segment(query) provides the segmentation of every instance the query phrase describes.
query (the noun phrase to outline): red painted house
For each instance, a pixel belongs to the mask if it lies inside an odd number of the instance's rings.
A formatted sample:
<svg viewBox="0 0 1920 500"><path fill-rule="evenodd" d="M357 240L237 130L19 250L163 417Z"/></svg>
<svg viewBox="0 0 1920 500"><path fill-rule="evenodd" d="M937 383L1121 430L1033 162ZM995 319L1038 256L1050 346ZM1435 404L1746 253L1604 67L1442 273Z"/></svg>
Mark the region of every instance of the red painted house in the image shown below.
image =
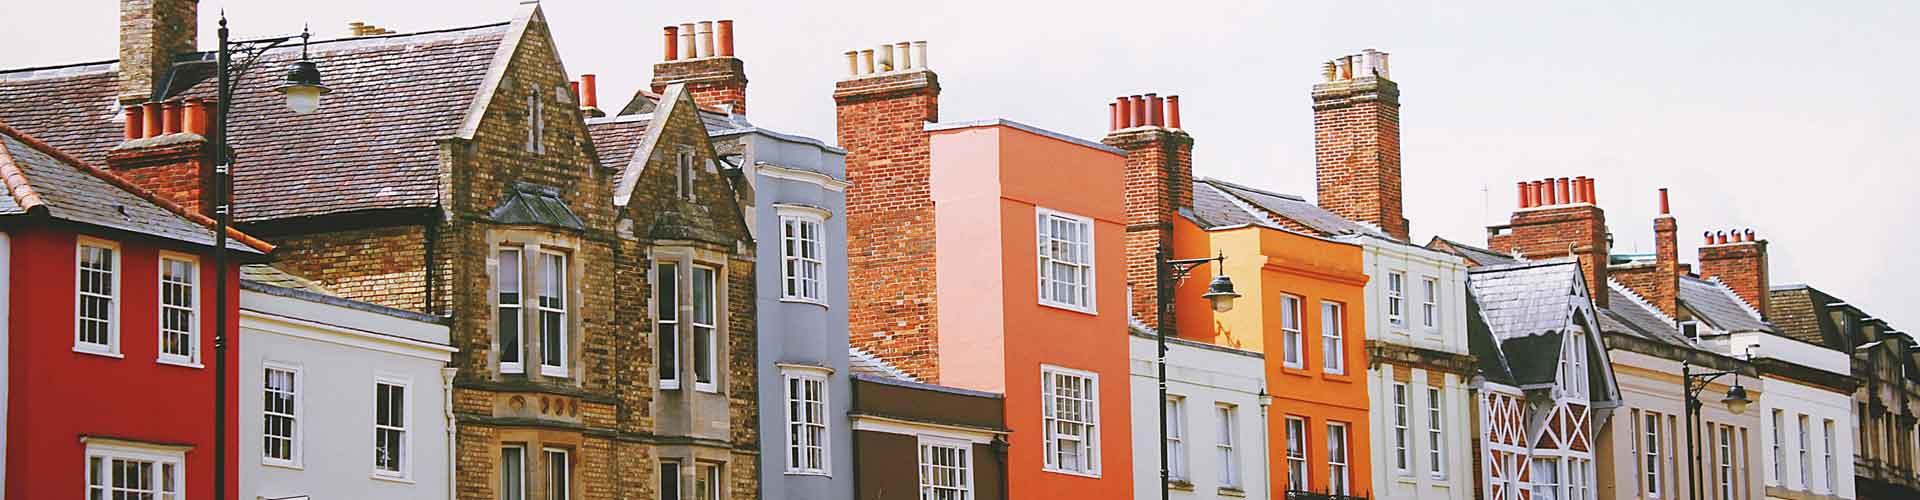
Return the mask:
<svg viewBox="0 0 1920 500"><path fill-rule="evenodd" d="M0 281L0 402L5 498L119 498L212 499L213 465L214 368L212 364L214 319L213 220L105 170L79 160L13 128L0 124ZM262 260L273 247L236 231L231 233L227 288L230 332L237 332L238 264ZM199 134L177 133L151 138L160 142L201 141ZM228 372L229 401L237 408L235 373ZM237 488L235 460L228 463L228 491ZM236 366L237 345L228 345L229 364ZM233 412L227 413L229 433L239 429ZM238 457L237 442L227 441L229 457Z"/></svg>

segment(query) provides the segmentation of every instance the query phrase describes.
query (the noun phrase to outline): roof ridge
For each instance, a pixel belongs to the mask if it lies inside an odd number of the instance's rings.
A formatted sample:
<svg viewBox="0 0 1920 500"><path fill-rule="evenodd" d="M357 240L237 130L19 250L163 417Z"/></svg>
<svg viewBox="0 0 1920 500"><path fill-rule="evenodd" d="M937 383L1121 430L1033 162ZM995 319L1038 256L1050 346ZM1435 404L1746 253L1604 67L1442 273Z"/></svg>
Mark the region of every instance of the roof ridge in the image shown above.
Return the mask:
<svg viewBox="0 0 1920 500"><path fill-rule="evenodd" d="M88 163L0 121L0 133L14 138L41 152L81 170L97 178L153 204L195 223L215 229L218 223L207 216L187 210L178 204L111 172ZM229 236L262 253L271 253L276 246L246 234L230 226L226 229Z"/></svg>
<svg viewBox="0 0 1920 500"><path fill-rule="evenodd" d="M1451 246L1463 247L1472 250L1480 251L1489 254L1506 256L1508 255L1485 247L1467 244L1441 236L1437 235L1432 237L1446 242ZM1527 260L1525 259L1514 259L1517 260Z"/></svg>
<svg viewBox="0 0 1920 500"><path fill-rule="evenodd" d="M1621 293L1630 299L1629 301L1641 307L1654 315L1670 324L1677 324L1677 320L1651 304L1651 302L1613 278L1610 277L1606 279L1610 290Z"/></svg>
<svg viewBox="0 0 1920 500"><path fill-rule="evenodd" d="M1203 177L1199 180L1203 182L1223 184L1237 188L1300 202L1306 202L1305 198L1301 196L1276 192L1267 189L1254 187L1222 179L1207 177Z"/></svg>
<svg viewBox="0 0 1920 500"><path fill-rule="evenodd" d="M309 47L325 44L430 35L469 31L508 25L510 20L484 24L432 29L415 32L343 37L312 41L304 44ZM120 62L119 58L18 68L0 68L0 75L40 71L116 64ZM298 48L303 44L291 43L275 48ZM189 53L210 54L215 51L198 50Z"/></svg>
<svg viewBox="0 0 1920 500"><path fill-rule="evenodd" d="M1207 187L1219 193L1237 208L1249 214L1264 223L1262 227L1269 227L1277 229L1286 230L1274 217L1270 211L1255 207L1250 203L1239 196L1203 180Z"/></svg>
<svg viewBox="0 0 1920 500"><path fill-rule="evenodd" d="M1569 256L1534 260L1517 260L1511 263L1483 265L1470 269L1468 273L1505 271L1537 267L1545 267L1563 265L1578 265L1577 258Z"/></svg>

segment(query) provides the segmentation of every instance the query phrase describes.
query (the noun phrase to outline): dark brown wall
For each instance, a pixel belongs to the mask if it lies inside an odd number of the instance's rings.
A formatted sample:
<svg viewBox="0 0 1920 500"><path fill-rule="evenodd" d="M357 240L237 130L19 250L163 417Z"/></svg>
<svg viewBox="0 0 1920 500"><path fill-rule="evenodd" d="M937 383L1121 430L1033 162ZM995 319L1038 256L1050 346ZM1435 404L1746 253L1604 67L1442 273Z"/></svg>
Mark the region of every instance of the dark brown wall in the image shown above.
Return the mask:
<svg viewBox="0 0 1920 500"><path fill-rule="evenodd" d="M919 489L917 436L865 431L856 431L854 435L856 464L856 500L919 500ZM1004 467L989 445L974 445L972 449L973 473L973 498L980 500L1001 500L1004 480Z"/></svg>
<svg viewBox="0 0 1920 500"><path fill-rule="evenodd" d="M994 429L1003 428L1004 402L1000 397L969 395L879 381L856 375L853 384L854 395L852 412L859 414L878 415L917 421L936 422L956 425Z"/></svg>

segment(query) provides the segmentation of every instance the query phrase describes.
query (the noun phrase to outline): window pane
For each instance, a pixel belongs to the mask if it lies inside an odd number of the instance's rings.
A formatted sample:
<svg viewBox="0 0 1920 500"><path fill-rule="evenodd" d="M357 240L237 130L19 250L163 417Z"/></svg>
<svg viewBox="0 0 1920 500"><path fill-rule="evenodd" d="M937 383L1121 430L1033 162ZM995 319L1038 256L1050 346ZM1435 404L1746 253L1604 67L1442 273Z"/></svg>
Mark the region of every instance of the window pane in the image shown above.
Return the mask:
<svg viewBox="0 0 1920 500"><path fill-rule="evenodd" d="M682 500L680 489L681 484L680 471L680 464L676 462L664 461L660 465L660 488L662 500Z"/></svg>
<svg viewBox="0 0 1920 500"><path fill-rule="evenodd" d="M545 486L548 500L568 500L570 496L570 469L569 456L565 451L555 450L547 450L545 453L547 470Z"/></svg>
<svg viewBox="0 0 1920 500"><path fill-rule="evenodd" d="M663 388L677 387L680 370L677 364L680 358L679 349L678 308L680 303L678 294L679 280L679 266L674 263L664 263L656 266L655 273L655 312L657 319L657 351L659 378L663 383Z"/></svg>
<svg viewBox="0 0 1920 500"><path fill-rule="evenodd" d="M521 289L521 254L519 250L504 249L499 251L497 280L498 292L497 303L498 341L500 345L500 362L504 364L517 364L521 362L522 317L520 313L522 304ZM519 371L514 368L508 367L502 371Z"/></svg>
<svg viewBox="0 0 1920 500"><path fill-rule="evenodd" d="M502 449L501 472L501 500L524 500L526 489L524 480L525 468L525 449L518 447L507 447Z"/></svg>

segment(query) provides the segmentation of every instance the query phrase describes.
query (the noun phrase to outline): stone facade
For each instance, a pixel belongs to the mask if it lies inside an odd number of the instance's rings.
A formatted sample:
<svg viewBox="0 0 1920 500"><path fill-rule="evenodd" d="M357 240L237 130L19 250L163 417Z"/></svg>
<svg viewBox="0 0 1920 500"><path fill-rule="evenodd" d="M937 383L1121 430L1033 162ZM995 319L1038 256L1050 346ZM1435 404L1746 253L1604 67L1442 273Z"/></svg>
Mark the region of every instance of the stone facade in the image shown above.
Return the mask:
<svg viewBox="0 0 1920 500"><path fill-rule="evenodd" d="M864 75L838 82L834 90L839 145L846 149L847 190L850 314L849 334L852 347L861 348L924 382L937 383L939 374L937 328L934 209L930 189L930 148L925 123L937 121L939 85L936 73L922 69Z"/></svg>
<svg viewBox="0 0 1920 500"><path fill-rule="evenodd" d="M1403 214L1399 122L1399 91L1396 83L1388 79L1384 54L1369 50L1366 54L1345 57L1329 63L1325 82L1314 85L1312 95L1314 114L1316 177L1319 206L1344 218L1372 225L1403 241L1409 238L1408 224Z"/></svg>
<svg viewBox="0 0 1920 500"><path fill-rule="evenodd" d="M120 59L119 100L123 103L137 103L147 101L153 94L155 87L170 70L173 56L197 50L197 0L122 0L120 4Z"/></svg>

